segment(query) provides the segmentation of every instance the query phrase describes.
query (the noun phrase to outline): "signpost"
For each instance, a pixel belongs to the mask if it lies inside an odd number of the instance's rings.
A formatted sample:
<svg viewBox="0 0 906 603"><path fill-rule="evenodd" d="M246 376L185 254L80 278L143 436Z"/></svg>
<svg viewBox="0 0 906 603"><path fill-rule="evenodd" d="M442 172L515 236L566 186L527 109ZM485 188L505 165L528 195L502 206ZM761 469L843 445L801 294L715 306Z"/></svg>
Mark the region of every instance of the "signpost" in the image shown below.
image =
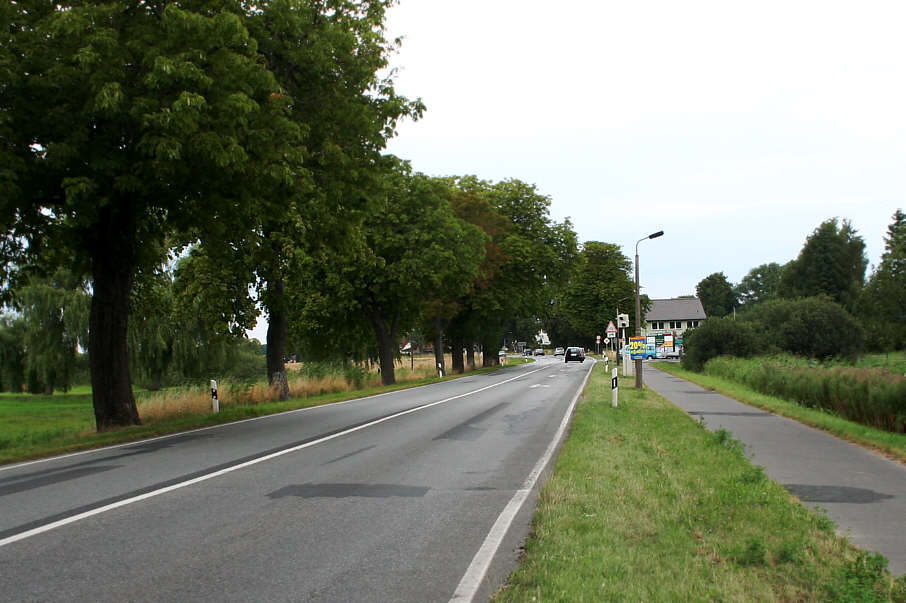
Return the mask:
<svg viewBox="0 0 906 603"><path fill-rule="evenodd" d="M618 406L618 377L617 379L618 370L615 366L612 370L612 407L615 408Z"/></svg>
<svg viewBox="0 0 906 603"><path fill-rule="evenodd" d="M215 413L219 413L219 402L218 395L217 384L216 380L211 379L210 382L212 402L212 411Z"/></svg>

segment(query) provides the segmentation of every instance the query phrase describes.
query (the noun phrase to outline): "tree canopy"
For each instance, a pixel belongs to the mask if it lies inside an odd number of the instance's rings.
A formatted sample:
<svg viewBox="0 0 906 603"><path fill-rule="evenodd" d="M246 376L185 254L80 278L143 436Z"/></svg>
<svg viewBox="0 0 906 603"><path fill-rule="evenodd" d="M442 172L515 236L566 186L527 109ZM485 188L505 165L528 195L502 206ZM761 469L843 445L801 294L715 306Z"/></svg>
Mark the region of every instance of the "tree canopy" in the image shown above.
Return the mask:
<svg viewBox="0 0 906 603"><path fill-rule="evenodd" d="M799 255L784 269L778 288L778 296L786 298L800 298L825 294L851 312L864 282L865 272L868 263L865 254L865 244L847 219L840 223L836 217L820 224L807 239Z"/></svg>
<svg viewBox="0 0 906 603"><path fill-rule="evenodd" d="M710 275L701 280L696 287L696 292L708 317L723 317L731 313L739 305L734 288L727 279L726 275L722 271Z"/></svg>

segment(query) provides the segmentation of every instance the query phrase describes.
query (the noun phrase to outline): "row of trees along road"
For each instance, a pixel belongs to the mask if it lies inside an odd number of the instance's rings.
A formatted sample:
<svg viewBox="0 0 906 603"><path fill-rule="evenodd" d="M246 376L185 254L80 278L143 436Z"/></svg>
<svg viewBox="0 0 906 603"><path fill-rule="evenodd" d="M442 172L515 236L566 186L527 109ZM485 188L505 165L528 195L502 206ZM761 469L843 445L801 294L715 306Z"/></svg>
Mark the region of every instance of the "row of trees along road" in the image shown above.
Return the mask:
<svg viewBox="0 0 906 603"><path fill-rule="evenodd" d="M66 362L43 363L52 347L70 360L79 346L87 347L97 429L139 423L131 383L136 369L158 386L169 365L184 362L186 373L198 353L242 338L263 309L268 318L266 376L285 398L288 394L283 360L289 345L303 357L379 358L384 383L394 382L393 361L400 334L416 328L431 334L441 363L445 338L455 351L453 370L462 370L462 350L472 362L473 342L496 351L503 337L530 338L543 326L589 340L599 330L581 322L583 302L608 313L631 288L627 259L615 249L588 244L580 253L570 222L556 223L549 218L549 199L519 180L491 183L468 177L432 178L411 172L405 162L381 153L400 118L419 118L424 105L397 95L391 77L380 76L397 42L386 40L382 23L392 0L265 0L251 5L223 0L172 3L115 1L63 3L26 0L0 4L0 207L3 302L17 313L0 324L0 360L6 381L21 381L25 371L50 387L69 384ZM610 287L590 292L579 285L584 270L617 275ZM26 325L48 311L47 323L37 330ZM601 254L613 262L612 270L599 268ZM485 364L496 362L496 354L485 354Z"/></svg>
<svg viewBox="0 0 906 603"><path fill-rule="evenodd" d="M879 351L906 349L906 215L899 208L893 215L885 237L885 249L880 262L866 279L867 260L864 241L847 220L829 219L820 224L807 238L797 258L784 265L769 263L756 266L736 285L731 284L722 272L711 274L698 283L696 291L708 315L714 317L728 316L736 311L747 312L773 300L794 300L820 296L838 306L851 320L856 332L837 332L839 338L851 337L861 341L863 334L866 348Z"/></svg>

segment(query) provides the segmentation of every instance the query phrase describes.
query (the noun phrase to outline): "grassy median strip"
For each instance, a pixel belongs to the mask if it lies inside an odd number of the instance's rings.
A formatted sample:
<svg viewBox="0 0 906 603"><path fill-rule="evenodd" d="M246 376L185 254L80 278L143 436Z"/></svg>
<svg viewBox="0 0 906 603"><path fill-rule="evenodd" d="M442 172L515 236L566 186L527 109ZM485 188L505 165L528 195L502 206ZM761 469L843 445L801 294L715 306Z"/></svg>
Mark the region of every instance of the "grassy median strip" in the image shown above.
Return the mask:
<svg viewBox="0 0 906 603"><path fill-rule="evenodd" d="M725 431L712 434L652 390L636 391L631 386L632 378L620 379L620 408L610 408L610 377L596 367L549 482L543 487L523 562L496 597L496 601L752 601L897 601L906 599L906 580L894 581L886 570L886 560L878 555L859 551L835 533L834 525L827 517L809 511L746 459L740 443Z"/></svg>
<svg viewBox="0 0 906 603"><path fill-rule="evenodd" d="M656 364L659 369L697 384L703 387L742 402L823 430L854 443L875 449L901 462L906 462L906 435L889 432L849 421L825 410L808 408L791 401L758 393L743 385L723 378L685 370L677 363L662 363Z"/></svg>

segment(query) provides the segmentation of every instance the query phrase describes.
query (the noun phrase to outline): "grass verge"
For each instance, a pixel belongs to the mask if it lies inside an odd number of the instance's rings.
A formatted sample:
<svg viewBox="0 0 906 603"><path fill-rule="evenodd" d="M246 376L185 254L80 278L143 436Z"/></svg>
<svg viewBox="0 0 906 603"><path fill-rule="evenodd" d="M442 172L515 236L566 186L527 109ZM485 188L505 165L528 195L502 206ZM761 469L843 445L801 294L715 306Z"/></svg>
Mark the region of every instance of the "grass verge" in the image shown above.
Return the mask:
<svg viewBox="0 0 906 603"><path fill-rule="evenodd" d="M752 601L899 601L906 597L906 579L892 580L883 557L857 550L837 534L830 519L807 510L745 458L741 444L724 431L713 435L652 390L637 391L630 387L631 378L620 380L620 408L610 408L610 378L597 369L578 408L552 476L542 489L523 561L494 601Z"/></svg>
<svg viewBox="0 0 906 603"><path fill-rule="evenodd" d="M805 424L821 429L853 443L873 449L884 454L890 458L906 463L906 436L862 425L842 418L828 411L808 408L787 400L758 393L740 384L726 379L685 370L677 363L663 363L657 363L657 368L739 401L798 421Z"/></svg>
<svg viewBox="0 0 906 603"><path fill-rule="evenodd" d="M284 402L263 401L250 403L230 402L222 399L220 412L215 414L210 411L210 390L204 389L169 391L158 394L147 392L137 393L137 402L144 424L96 433L91 393L42 395L21 394L0 394L0 465L128 442L251 418L326 404L434 383L459 377L496 371L503 367L479 368L461 375L417 377L389 386L377 385L331 391L314 389ZM511 359L509 365L522 364L522 359Z"/></svg>

